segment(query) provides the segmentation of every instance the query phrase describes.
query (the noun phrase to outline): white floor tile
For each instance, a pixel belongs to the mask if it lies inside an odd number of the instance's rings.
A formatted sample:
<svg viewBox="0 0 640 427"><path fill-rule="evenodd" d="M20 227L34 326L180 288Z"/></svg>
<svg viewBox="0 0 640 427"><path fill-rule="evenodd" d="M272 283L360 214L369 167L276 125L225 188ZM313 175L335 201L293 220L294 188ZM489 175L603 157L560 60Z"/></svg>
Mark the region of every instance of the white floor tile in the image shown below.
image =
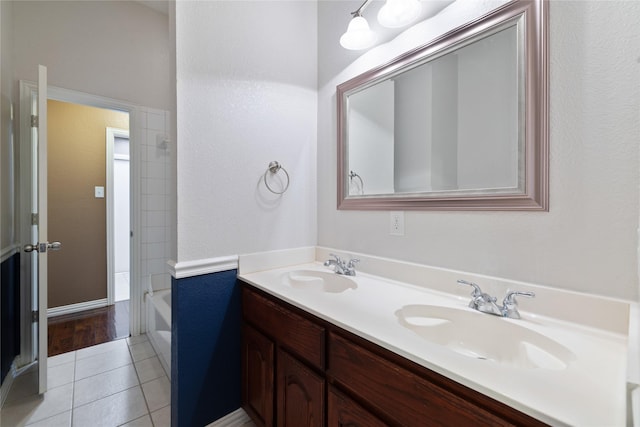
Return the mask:
<svg viewBox="0 0 640 427"><path fill-rule="evenodd" d="M36 422L32 424L28 424L29 427L71 427L72 412L68 411L61 414Z"/></svg>
<svg viewBox="0 0 640 427"><path fill-rule="evenodd" d="M136 336L131 336L127 338L126 339L127 342L129 346L141 343L149 340L146 334L141 334Z"/></svg>
<svg viewBox="0 0 640 427"><path fill-rule="evenodd" d="M153 421L154 427L171 427L171 406L167 406L151 413L151 417Z"/></svg>
<svg viewBox="0 0 640 427"><path fill-rule="evenodd" d="M152 357L156 355L155 351L149 341L140 343L136 344L130 346L131 355L134 361L138 361Z"/></svg>
<svg viewBox="0 0 640 427"><path fill-rule="evenodd" d="M146 401L150 411L152 412L162 408L170 404L171 398L170 387L170 383L167 377L165 376L143 384L142 387Z"/></svg>
<svg viewBox="0 0 640 427"><path fill-rule="evenodd" d="M76 361L76 381L121 367L128 365L133 363L126 344L124 340L120 340L125 344L124 348L120 347L108 352L94 355L90 357L84 358Z"/></svg>
<svg viewBox="0 0 640 427"><path fill-rule="evenodd" d="M21 426L36 422L71 410L71 404L73 392L73 382L56 388L50 389L43 395L33 395L14 402L6 402L0 413L0 425L7 426Z"/></svg>
<svg viewBox="0 0 640 427"><path fill-rule="evenodd" d="M14 382L6 399L5 404L22 400L30 396L34 396L38 394L38 379L37 372L29 372L21 375L14 379Z"/></svg>
<svg viewBox="0 0 640 427"><path fill-rule="evenodd" d="M112 427L121 425L144 416L148 413L142 392L139 386L135 387L74 409L73 414L73 426Z"/></svg>
<svg viewBox="0 0 640 427"><path fill-rule="evenodd" d="M80 380L75 383L74 399L73 406L75 408L125 390L140 384L133 365L127 365L122 367Z"/></svg>
<svg viewBox="0 0 640 427"><path fill-rule="evenodd" d="M97 355L119 350L123 348L127 348L126 340L122 339L112 341L105 343L96 345L78 350L76 352L76 361Z"/></svg>
<svg viewBox="0 0 640 427"><path fill-rule="evenodd" d="M52 367L48 367L47 372L47 389L50 389L66 384L74 382L75 362L71 362L65 364L57 365Z"/></svg>
<svg viewBox="0 0 640 427"><path fill-rule="evenodd" d="M150 415L146 415L142 417L122 425L122 426L119 427L154 427L154 423L153 425Z"/></svg>
<svg viewBox="0 0 640 427"><path fill-rule="evenodd" d="M72 362L75 362L76 358L76 351L65 353L50 357L48 357L47 364L49 368L53 367Z"/></svg>
<svg viewBox="0 0 640 427"><path fill-rule="evenodd" d="M135 366L141 383L145 383L155 379L166 375L164 370L157 356L136 362L135 361Z"/></svg>

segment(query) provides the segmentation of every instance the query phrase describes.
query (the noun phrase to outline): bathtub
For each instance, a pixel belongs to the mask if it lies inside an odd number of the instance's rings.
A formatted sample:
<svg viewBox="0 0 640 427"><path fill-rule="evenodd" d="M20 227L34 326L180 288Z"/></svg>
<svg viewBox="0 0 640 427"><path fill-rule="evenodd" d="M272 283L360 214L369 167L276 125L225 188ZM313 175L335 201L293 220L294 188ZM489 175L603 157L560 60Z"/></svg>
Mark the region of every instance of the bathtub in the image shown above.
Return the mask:
<svg viewBox="0 0 640 427"><path fill-rule="evenodd" d="M148 338L155 350L161 363L169 378L171 377L171 289L158 291L146 295L147 309L147 332Z"/></svg>

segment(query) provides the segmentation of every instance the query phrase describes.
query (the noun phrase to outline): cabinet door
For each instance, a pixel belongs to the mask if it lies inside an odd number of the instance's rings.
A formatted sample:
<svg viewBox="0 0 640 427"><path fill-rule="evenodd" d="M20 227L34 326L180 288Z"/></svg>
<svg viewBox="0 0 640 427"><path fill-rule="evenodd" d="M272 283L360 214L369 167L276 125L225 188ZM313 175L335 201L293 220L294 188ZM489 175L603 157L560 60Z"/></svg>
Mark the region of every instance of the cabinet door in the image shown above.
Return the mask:
<svg viewBox="0 0 640 427"><path fill-rule="evenodd" d="M242 357L242 379L243 407L258 426L270 427L274 425L273 411L274 407L274 343L251 327L244 325L243 330Z"/></svg>
<svg viewBox="0 0 640 427"><path fill-rule="evenodd" d="M328 427L386 427L388 426L366 410L333 387L330 386L328 396Z"/></svg>
<svg viewBox="0 0 640 427"><path fill-rule="evenodd" d="M277 427L320 427L324 425L324 405L325 383L323 378L317 375L289 354L278 348L277 359Z"/></svg>

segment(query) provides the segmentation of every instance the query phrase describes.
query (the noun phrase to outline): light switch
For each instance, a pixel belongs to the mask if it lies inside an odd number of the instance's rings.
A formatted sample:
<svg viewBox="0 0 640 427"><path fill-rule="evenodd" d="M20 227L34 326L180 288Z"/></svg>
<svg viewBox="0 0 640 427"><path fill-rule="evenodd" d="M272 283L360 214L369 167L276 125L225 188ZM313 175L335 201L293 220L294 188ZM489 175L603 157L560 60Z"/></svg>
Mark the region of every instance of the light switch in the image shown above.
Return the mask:
<svg viewBox="0 0 640 427"><path fill-rule="evenodd" d="M104 198L104 187L102 186L96 186L95 189L95 198Z"/></svg>

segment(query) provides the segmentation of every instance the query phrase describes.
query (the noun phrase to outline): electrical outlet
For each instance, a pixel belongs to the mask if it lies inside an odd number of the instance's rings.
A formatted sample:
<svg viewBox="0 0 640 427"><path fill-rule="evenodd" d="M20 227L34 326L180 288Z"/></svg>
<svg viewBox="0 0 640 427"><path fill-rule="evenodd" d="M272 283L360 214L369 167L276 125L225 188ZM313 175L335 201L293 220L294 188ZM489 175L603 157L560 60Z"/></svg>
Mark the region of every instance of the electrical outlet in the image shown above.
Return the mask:
<svg viewBox="0 0 640 427"><path fill-rule="evenodd" d="M398 211L396 212L390 212L390 235L404 236L404 211Z"/></svg>

